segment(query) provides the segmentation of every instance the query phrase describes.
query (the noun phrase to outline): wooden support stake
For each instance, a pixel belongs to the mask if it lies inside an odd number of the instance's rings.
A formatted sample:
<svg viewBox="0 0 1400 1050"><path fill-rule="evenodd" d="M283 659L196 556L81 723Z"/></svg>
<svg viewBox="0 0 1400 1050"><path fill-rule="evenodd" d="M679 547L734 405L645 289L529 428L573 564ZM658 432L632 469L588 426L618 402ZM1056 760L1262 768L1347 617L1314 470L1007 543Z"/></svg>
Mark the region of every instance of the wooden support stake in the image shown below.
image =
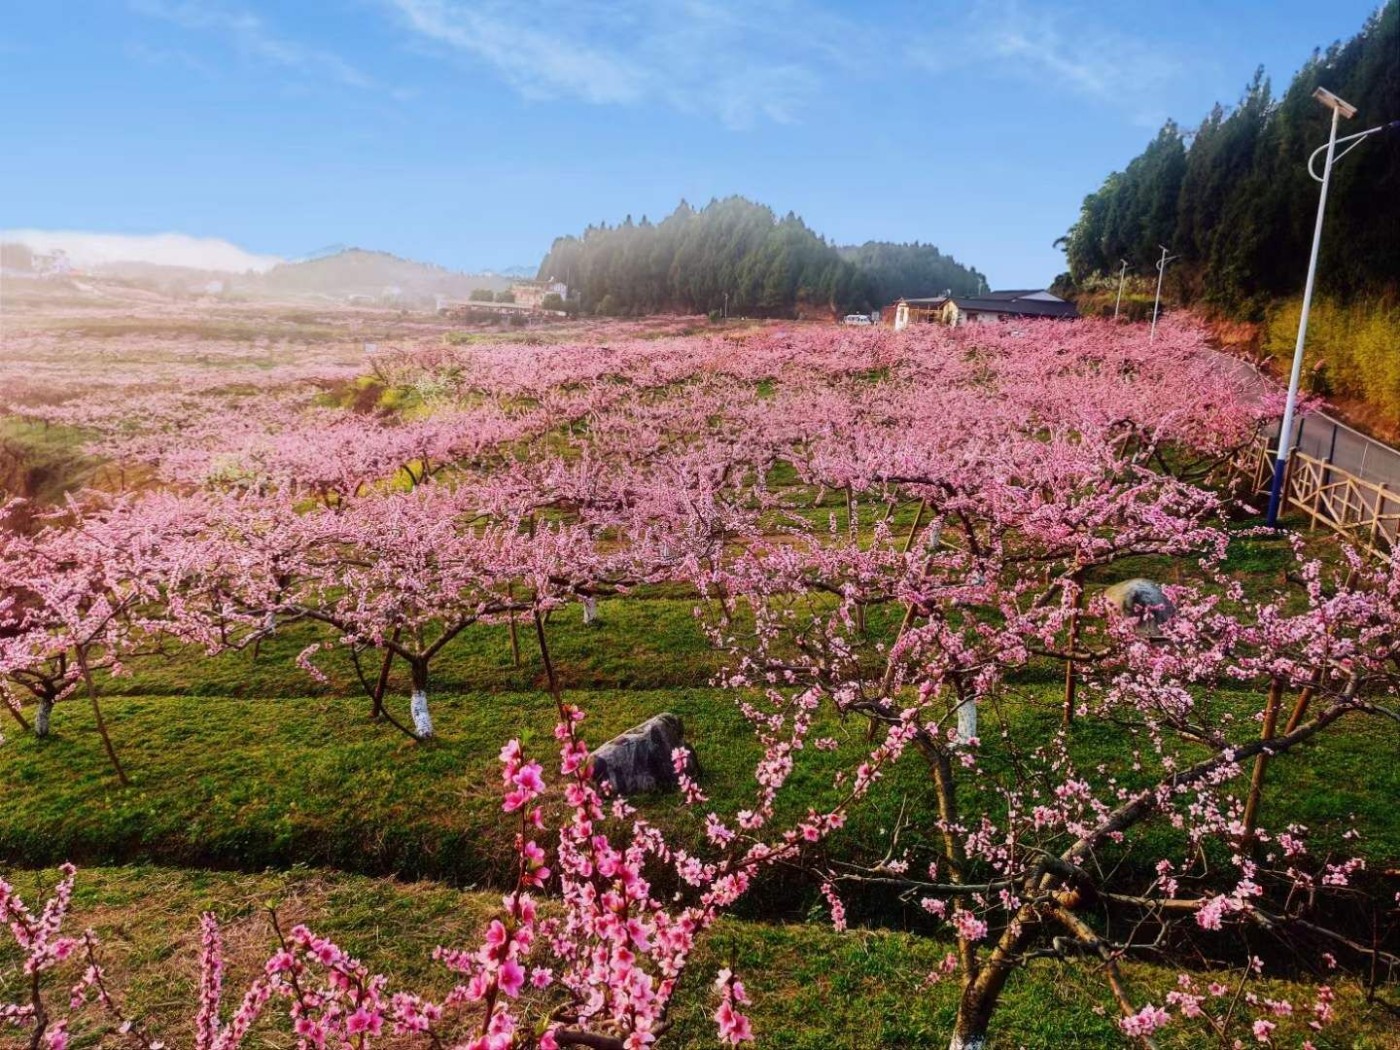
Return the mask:
<svg viewBox="0 0 1400 1050"><path fill-rule="evenodd" d="M1268 760L1267 753L1261 751L1256 757L1247 797L1243 819L1244 830L1243 839L1246 844L1253 840L1261 792ZM1266 705L1261 736L1262 741L1274 738L1284 682L1281 678L1275 677L1271 683Z"/></svg>

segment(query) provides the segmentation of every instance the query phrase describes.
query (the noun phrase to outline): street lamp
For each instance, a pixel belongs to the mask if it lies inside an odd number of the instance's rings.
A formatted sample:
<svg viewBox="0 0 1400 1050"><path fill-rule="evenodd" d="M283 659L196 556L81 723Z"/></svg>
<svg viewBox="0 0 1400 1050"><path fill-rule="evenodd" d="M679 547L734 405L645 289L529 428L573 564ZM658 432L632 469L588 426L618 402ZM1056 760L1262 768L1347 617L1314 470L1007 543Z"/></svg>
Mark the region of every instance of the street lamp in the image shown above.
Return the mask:
<svg viewBox="0 0 1400 1050"><path fill-rule="evenodd" d="M1124 285L1126 271L1128 264L1126 260L1120 259L1120 278L1115 306L1114 319L1118 321Z"/></svg>
<svg viewBox="0 0 1400 1050"><path fill-rule="evenodd" d="M1266 520L1267 527L1276 527L1282 498L1284 475L1293 443L1293 423L1301 374L1303 354L1313 292L1330 177L1334 163L1370 135L1400 126L1399 120L1339 139L1337 133L1340 119L1354 117L1356 108L1324 88L1318 87L1312 96L1333 111L1328 143L1309 155L1308 174L1321 184L1319 201L1312 244L1284 414L1280 428ZM1326 158L1322 175L1318 176L1313 169L1317 156L1325 151ZM1338 144L1350 142L1349 146L1338 155L1335 150Z"/></svg>
<svg viewBox="0 0 1400 1050"><path fill-rule="evenodd" d="M1164 274L1167 263L1178 256L1168 255L1168 250L1166 246L1160 245L1162 254L1156 265L1159 274L1156 289L1150 336L1149 342L1155 341L1155 332L1157 324L1161 292Z"/></svg>

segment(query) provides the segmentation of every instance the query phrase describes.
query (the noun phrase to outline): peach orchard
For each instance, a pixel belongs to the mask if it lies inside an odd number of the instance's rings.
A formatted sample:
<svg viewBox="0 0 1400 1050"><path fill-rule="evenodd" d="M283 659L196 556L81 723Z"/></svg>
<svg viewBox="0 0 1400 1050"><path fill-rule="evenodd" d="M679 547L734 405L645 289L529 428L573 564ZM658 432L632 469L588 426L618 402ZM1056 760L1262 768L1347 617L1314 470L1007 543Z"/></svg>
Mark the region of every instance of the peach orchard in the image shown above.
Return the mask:
<svg viewBox="0 0 1400 1050"><path fill-rule="evenodd" d="M552 752L500 741L501 820L516 825L516 880L478 943L438 949L457 986L437 1001L398 986L303 926L279 932L260 977L227 995L219 925L205 916L195 1017L196 1050L232 1050L277 1016L303 1047L367 1047L382 1039L483 1050L665 1046L671 1002L682 982L710 983L719 1038L763 1043L740 972L690 973L693 946L770 868L799 869L817 885L838 928L852 903L891 895L918 907L950 950L929 978L961 988L949 1047L972 1050L987 1043L1008 978L1043 958L1077 959L1106 981L1125 1039L1149 1045L1160 1028L1198 1028L1202 1043L1308 1046L1334 1014L1329 969L1389 967L1400 960L1330 924L1322 898L1354 893L1360 858L1312 851L1307 832L1268 804L1266 766L1351 720L1395 719L1400 677L1400 559L1316 558L1299 542L1287 577L1246 588L1223 566L1242 511L1227 468L1276 413L1206 352L1200 331L1170 320L1150 343L1143 329L1087 321L902 332L768 327L741 339L596 330L568 343L381 347L362 366L413 411L365 412L322 395L353 370L303 367L222 384L205 370L78 388L9 411L80 429L91 455L126 466L140 484L82 493L56 509L8 504L0 547L0 676L10 732L48 734L70 704L90 705L117 783L129 781L121 743L103 721L102 681L184 646L211 653L250 648L292 624L317 630L298 662L309 677L338 648L361 670L367 715L427 746L433 735L434 660L473 624L503 624L542 667L558 722ZM743 809L711 807L704 775L678 777L705 848L681 848L591 777L586 703L562 686L550 654L551 621L654 583L685 587L726 668L721 679L762 747ZM23 980L1 985L0 1020L33 1047L159 1044L107 976L95 937L65 931L73 870L46 903L31 907L0 881L0 911L18 950ZM1231 985L1203 982L1183 963L1175 990L1153 1001L1131 986L1119 963L1141 955L1170 962L1247 925L1307 958L1318 979L1304 1000L1272 1000L1250 990L1266 961L1248 957ZM937 806L918 830L929 846L851 857L827 841L897 762L925 767ZM1086 580L1130 559L1177 566L1169 616L1116 615ZM839 751L826 800L793 822L777 816L796 769ZM1032 665L1059 668L1058 733L1032 732L1013 712L1046 699L1021 685ZM1113 728L1122 742L1120 763L1079 769L1069 747L1086 722ZM1155 879L1118 877L1120 858L1147 850ZM411 696L387 695L390 667L410 671ZM895 633L870 630L868 613L896 609Z"/></svg>

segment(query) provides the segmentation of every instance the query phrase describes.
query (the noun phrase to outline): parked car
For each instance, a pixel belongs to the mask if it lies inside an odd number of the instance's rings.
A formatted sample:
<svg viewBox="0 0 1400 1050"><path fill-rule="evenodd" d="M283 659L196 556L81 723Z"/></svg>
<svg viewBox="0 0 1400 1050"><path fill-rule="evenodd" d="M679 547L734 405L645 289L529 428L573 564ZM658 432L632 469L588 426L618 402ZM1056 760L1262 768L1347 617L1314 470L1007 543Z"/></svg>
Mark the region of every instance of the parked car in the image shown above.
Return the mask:
<svg viewBox="0 0 1400 1050"><path fill-rule="evenodd" d="M873 323L871 318L867 315L863 314L847 314L841 321L842 325L865 326L869 326Z"/></svg>

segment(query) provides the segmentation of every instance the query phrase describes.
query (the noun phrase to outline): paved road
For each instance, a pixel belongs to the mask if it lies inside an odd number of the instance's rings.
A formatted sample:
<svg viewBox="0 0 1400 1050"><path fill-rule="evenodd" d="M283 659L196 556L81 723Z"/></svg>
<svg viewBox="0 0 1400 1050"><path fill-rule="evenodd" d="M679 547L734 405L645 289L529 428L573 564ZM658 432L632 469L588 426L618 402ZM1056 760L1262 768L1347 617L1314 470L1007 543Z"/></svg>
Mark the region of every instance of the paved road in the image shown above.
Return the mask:
<svg viewBox="0 0 1400 1050"><path fill-rule="evenodd" d="M1295 422L1295 442L1301 452L1319 459L1330 459L1333 466L1371 482L1400 491L1400 451L1365 435L1324 413L1317 412ZM1217 352L1216 356L1229 367L1246 376L1262 390L1281 388L1272 379L1263 375L1249 363L1233 356ZM1276 426L1270 433L1271 440L1276 439L1278 431Z"/></svg>

